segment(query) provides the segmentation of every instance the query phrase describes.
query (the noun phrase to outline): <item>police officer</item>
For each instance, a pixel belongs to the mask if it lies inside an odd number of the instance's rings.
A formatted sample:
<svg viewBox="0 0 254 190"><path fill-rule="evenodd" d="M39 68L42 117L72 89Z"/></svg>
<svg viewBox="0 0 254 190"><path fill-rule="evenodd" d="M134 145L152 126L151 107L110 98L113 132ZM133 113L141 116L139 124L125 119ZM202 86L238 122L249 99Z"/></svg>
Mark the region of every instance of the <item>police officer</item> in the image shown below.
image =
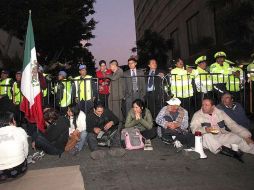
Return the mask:
<svg viewBox="0 0 254 190"><path fill-rule="evenodd" d="M95 82L92 80L92 76L88 75L87 74L86 65L80 65L79 68L79 74L81 75L74 78L75 90L75 94L76 102L78 102L80 109L85 113L87 113L92 107L93 109L93 102L97 96L97 90Z"/></svg>
<svg viewBox="0 0 254 190"><path fill-rule="evenodd" d="M65 114L67 111L68 106L72 103L72 94L73 90L72 89L72 85L71 81L66 79L67 75L68 74L64 71L60 71L58 74L58 81L54 89L56 95L56 99L57 105L59 108L61 113Z"/></svg>
<svg viewBox="0 0 254 190"><path fill-rule="evenodd" d="M175 68L171 70L171 94L175 97L179 98L181 100L183 107L189 111L190 111L191 104L193 95L192 76L189 74L193 71L189 69L187 70L185 70L183 60L179 58L175 60Z"/></svg>
<svg viewBox="0 0 254 190"><path fill-rule="evenodd" d="M22 100L23 96L20 89L21 85L22 72L21 71L17 71L15 75L15 79L16 79L12 86L12 97L13 97L12 101L15 106L16 121L18 126L20 126L23 121L24 123L24 113L20 111L20 104Z"/></svg>
<svg viewBox="0 0 254 190"><path fill-rule="evenodd" d="M247 73L249 85L249 94L250 108L250 112L253 113L254 102L253 99L254 83L254 53L251 54L252 61L247 67Z"/></svg>
<svg viewBox="0 0 254 190"><path fill-rule="evenodd" d="M252 62L247 66L247 70L248 74L247 72L248 80L248 81L252 81L253 84L254 78L254 53L251 54Z"/></svg>
<svg viewBox="0 0 254 190"><path fill-rule="evenodd" d="M202 55L195 60L195 64L197 65L197 68L191 72L194 78L196 89L197 93L196 94L197 99L196 103L198 110L201 106L201 105L203 98L208 97L212 98L212 81L210 73L208 73L207 68L207 57L204 55Z"/></svg>
<svg viewBox="0 0 254 190"><path fill-rule="evenodd" d="M229 73L228 80L226 84L226 90L230 92L233 96L234 97L234 101L240 101L241 99L240 94L241 88L242 90L244 76L243 75L243 71L240 66L235 64L235 63L228 60L225 61L230 64L231 68L230 72Z"/></svg>
<svg viewBox="0 0 254 190"><path fill-rule="evenodd" d="M21 82L22 73L21 71L17 71L15 75L15 77L16 81L13 83L12 90L13 102L15 105L19 105L21 103L22 99L22 95L20 90Z"/></svg>
<svg viewBox="0 0 254 190"><path fill-rule="evenodd" d="M0 85L0 95L3 96L8 96L9 99L12 100L12 95L11 90L13 81L12 78L9 78L9 71L7 70L2 70L1 74Z"/></svg>
<svg viewBox="0 0 254 190"><path fill-rule="evenodd" d="M228 80L228 76L231 70L231 69L228 63L226 62L225 61L226 57L226 53L221 51L214 54L214 58L216 59L216 62L211 65L210 68L210 72L212 75L212 79L213 87L218 96L218 100L219 100L221 95L225 92L226 88L226 84Z"/></svg>

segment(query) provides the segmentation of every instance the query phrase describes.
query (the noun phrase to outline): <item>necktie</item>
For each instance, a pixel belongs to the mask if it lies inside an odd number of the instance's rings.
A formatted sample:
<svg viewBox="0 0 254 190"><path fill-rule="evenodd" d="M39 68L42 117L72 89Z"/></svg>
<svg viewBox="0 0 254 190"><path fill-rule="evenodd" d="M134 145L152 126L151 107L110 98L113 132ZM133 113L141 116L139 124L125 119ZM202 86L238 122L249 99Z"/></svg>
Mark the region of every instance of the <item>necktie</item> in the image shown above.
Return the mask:
<svg viewBox="0 0 254 190"><path fill-rule="evenodd" d="M133 87L133 91L137 91L137 80L136 75L134 70L132 70L132 81Z"/></svg>
<svg viewBox="0 0 254 190"><path fill-rule="evenodd" d="M153 85L154 81L154 71L152 71L149 78L148 82L148 86L150 89Z"/></svg>

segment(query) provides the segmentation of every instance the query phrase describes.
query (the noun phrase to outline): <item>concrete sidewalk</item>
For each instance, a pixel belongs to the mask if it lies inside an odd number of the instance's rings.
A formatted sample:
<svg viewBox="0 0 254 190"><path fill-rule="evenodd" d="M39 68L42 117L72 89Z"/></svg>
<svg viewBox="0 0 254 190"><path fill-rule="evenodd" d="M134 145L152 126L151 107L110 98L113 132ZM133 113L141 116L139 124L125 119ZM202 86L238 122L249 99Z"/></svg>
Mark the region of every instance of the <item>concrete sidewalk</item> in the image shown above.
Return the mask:
<svg viewBox="0 0 254 190"><path fill-rule="evenodd" d="M80 172L79 166L69 166L67 167L57 167L44 169L32 170L28 170L25 175L18 178L7 183L0 184L0 189L9 190L43 190L51 189L72 190L85 190L84 188L83 177Z"/></svg>
<svg viewBox="0 0 254 190"><path fill-rule="evenodd" d="M221 155L214 155L207 151L208 159L202 160L192 160L180 153L176 153L173 147L162 143L159 139L152 140L154 151L128 151L124 158L115 158L108 155L102 160L95 161L90 158L90 152L87 148L75 157L68 154L64 153L60 159L56 156L51 156L47 155L41 160L29 165L30 170L45 168L49 168L65 166L80 165L80 169L84 180L86 190L121 190L161 190L176 189L183 190L187 189L200 190L208 189L206 190L236 190L240 189L249 190L254 190L254 155L245 154L243 157L245 163L243 164L232 158Z"/></svg>

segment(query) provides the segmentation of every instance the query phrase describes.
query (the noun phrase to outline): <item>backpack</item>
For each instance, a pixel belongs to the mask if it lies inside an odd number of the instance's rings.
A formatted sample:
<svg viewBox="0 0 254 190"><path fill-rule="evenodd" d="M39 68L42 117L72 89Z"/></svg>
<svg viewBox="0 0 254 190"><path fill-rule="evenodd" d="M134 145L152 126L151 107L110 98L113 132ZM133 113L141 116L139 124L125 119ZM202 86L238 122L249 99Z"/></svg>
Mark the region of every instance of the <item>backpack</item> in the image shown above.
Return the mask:
<svg viewBox="0 0 254 190"><path fill-rule="evenodd" d="M144 148L143 137L140 132L137 128L131 127L133 128L124 128L121 132L121 141L123 141L125 145L125 149L129 150L142 149Z"/></svg>

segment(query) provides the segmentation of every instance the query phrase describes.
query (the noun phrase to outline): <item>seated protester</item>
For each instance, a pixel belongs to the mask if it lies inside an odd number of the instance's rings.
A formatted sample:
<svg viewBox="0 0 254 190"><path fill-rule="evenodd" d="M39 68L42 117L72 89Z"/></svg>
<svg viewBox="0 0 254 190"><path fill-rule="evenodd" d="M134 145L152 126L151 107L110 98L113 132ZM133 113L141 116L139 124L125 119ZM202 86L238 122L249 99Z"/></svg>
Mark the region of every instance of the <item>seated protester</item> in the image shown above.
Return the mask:
<svg viewBox="0 0 254 190"><path fill-rule="evenodd" d="M247 117L245 113L244 109L241 105L240 103L234 102L233 103L233 98L231 94L229 92L225 92L222 96L221 99L221 103L216 106L218 109L222 110L233 120L239 125L240 125L248 129L250 129L250 121Z"/></svg>
<svg viewBox="0 0 254 190"><path fill-rule="evenodd" d="M98 149L98 145L99 141L101 138L101 136L107 137L108 140L113 139L114 134L116 134L118 127L119 121L117 117L113 114L113 112L106 108L104 108L104 104L99 103L94 106L94 109L89 112L91 113L88 113L86 118L87 130L88 133L87 138L88 145L91 151L92 151L91 156L92 159L98 159L102 158L107 154L103 151ZM110 149L108 154L119 156L123 156L124 152L120 149Z"/></svg>
<svg viewBox="0 0 254 190"><path fill-rule="evenodd" d="M78 137L77 144L70 151L71 154L74 155L78 154L82 149L86 141L87 134L86 127L86 117L85 113L78 108L78 105L74 104L72 104L68 106L67 116L68 115L70 122L69 134L70 138L73 134L74 136L74 138Z"/></svg>
<svg viewBox="0 0 254 190"><path fill-rule="evenodd" d="M151 139L152 139L156 137L156 130L157 129L153 128L153 119L150 111L146 108L145 107L144 103L141 99L137 99L132 102L132 107L129 111L127 116L125 124L125 128L129 128L134 127L138 129L142 135L146 140L146 143L151 144L150 138Z"/></svg>
<svg viewBox="0 0 254 190"><path fill-rule="evenodd" d="M206 98L202 102L202 108L194 114L190 125L193 135L196 131L200 131L203 135L203 146L208 149L215 154L219 153L236 158L237 159L242 162L241 155L243 154L240 152L231 150L230 147L233 147L233 144L237 144L240 150L247 153L254 154L254 142L251 138L251 133L245 128L239 125L234 121L223 111L216 108L212 99ZM226 125L232 132L226 131Z"/></svg>
<svg viewBox="0 0 254 190"><path fill-rule="evenodd" d="M10 112L3 112L1 113L0 114L0 182L2 182L9 178L14 178L26 172L27 168L28 145L27 136L26 132L20 127L16 127L16 122L14 118L14 114Z"/></svg>
<svg viewBox="0 0 254 190"><path fill-rule="evenodd" d="M178 98L171 98L168 102L167 100L168 105L163 107L156 118L156 123L159 125L158 130L158 136L161 137L162 141L168 144L173 143L176 148L177 148L177 152L183 149L183 145L182 144L186 145L189 149L189 147L194 147L195 142L195 138L194 135L188 132L188 113L185 109L180 106L181 102Z"/></svg>
<svg viewBox="0 0 254 190"><path fill-rule="evenodd" d="M47 127L45 132L44 134L40 133L40 132L33 136L33 140L32 144L33 148L37 148L40 149L46 153L52 155L59 155L59 158L64 151L65 147L65 146L68 140L70 123L68 119L63 116L60 116L58 112L54 109L52 108L48 108L44 113L44 117L45 123Z"/></svg>

